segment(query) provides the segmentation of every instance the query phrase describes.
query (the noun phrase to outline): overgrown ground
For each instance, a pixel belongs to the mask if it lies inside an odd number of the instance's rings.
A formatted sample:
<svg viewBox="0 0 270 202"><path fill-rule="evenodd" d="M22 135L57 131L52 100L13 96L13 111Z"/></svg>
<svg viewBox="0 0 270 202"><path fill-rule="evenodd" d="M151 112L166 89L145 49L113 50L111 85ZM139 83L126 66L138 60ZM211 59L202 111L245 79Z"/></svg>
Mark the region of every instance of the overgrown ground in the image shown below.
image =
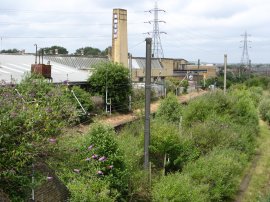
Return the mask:
<svg viewBox="0 0 270 202"><path fill-rule="evenodd" d="M268 124L262 121L260 121L260 135L258 138L258 148L257 150L258 160L254 162L256 162L254 169L250 169L250 182L247 184L248 186L241 197L240 196L239 201L248 202L260 201L265 202L270 200L269 194L270 192L270 137L270 129ZM252 164L251 167L252 168Z"/></svg>

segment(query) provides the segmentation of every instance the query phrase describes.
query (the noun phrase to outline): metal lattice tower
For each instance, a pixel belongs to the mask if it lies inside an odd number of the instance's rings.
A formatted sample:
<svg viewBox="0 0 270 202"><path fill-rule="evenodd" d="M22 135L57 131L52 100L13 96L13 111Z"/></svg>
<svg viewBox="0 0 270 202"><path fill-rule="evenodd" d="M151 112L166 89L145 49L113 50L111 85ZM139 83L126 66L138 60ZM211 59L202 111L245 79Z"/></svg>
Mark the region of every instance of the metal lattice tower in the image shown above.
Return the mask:
<svg viewBox="0 0 270 202"><path fill-rule="evenodd" d="M247 45L249 44L247 43L252 41L248 41L248 36L251 36L246 33L248 32L245 32L244 35L240 35L244 37L244 40L240 42L243 42L243 47L240 48L243 48L241 60L241 65L242 65L247 68L249 65L250 61L249 57L248 48L251 48Z"/></svg>
<svg viewBox="0 0 270 202"><path fill-rule="evenodd" d="M165 12L165 10L159 9L158 6L157 1L155 4L155 8L146 12L154 13L154 19L150 21L148 21L148 23L153 24L153 30L152 32L148 32L148 34L152 34L152 56L156 58L164 58L164 55L161 40L160 35L163 34L168 34L165 32L163 32L159 30L159 22L166 23L165 21L159 20L159 12Z"/></svg>

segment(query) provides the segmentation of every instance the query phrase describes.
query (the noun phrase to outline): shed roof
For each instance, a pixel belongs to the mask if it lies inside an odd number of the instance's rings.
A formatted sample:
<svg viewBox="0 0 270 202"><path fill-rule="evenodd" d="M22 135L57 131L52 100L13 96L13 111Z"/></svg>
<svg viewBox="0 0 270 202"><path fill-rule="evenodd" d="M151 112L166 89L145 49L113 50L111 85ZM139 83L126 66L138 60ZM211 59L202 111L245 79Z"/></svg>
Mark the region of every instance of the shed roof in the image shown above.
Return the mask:
<svg viewBox="0 0 270 202"><path fill-rule="evenodd" d="M12 80L10 79L15 79L16 82L20 82L26 73L30 72L31 70L31 64L35 64L35 56L30 54L25 55L1 54L0 55L0 81L10 82ZM87 71L80 70L66 64L60 63L61 58L58 62L50 60L50 64L52 65L52 69L51 71L54 84L55 83L60 83L67 80L70 82L75 82L73 83L82 82L86 82L89 76L89 72ZM48 58L44 58L43 63L46 64L49 62Z"/></svg>

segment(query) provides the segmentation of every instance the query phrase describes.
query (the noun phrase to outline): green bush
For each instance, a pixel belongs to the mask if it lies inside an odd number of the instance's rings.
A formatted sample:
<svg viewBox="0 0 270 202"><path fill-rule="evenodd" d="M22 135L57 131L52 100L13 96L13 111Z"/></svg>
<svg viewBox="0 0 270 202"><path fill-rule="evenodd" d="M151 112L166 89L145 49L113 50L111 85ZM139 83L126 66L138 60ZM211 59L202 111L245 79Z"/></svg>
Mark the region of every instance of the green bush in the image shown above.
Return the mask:
<svg viewBox="0 0 270 202"><path fill-rule="evenodd" d="M231 91L229 95L231 98L231 106L229 110L229 113L231 117L233 122L240 124L246 125L250 125L256 127L258 126L258 121L259 121L258 117L257 110L251 97L251 95L249 91L239 90L234 90L236 91Z"/></svg>
<svg viewBox="0 0 270 202"><path fill-rule="evenodd" d="M32 169L30 165L34 164L38 156L43 155L47 155L48 151L47 147L50 139L53 139L61 134L63 127L76 122L78 115L74 106L62 93L61 87L54 87L44 79L37 76L27 76L18 86L5 86L1 87L0 96L0 102L1 106L0 111L0 144L1 152L0 165L3 165L0 170L0 188L10 195L13 201L14 199L23 200L27 195L31 186L31 181L29 176Z"/></svg>
<svg viewBox="0 0 270 202"><path fill-rule="evenodd" d="M224 201L232 199L236 192L238 188L239 183L242 171L247 161L246 156L237 151L231 149L223 150L217 149L207 155L202 157L196 161L188 164L184 169L183 173L190 176L193 182L199 185L208 185L208 192L210 196L210 201Z"/></svg>
<svg viewBox="0 0 270 202"><path fill-rule="evenodd" d="M261 116L263 120L268 122L269 124L270 122L270 100L269 98L265 98L260 102L259 107L259 111Z"/></svg>
<svg viewBox="0 0 270 202"><path fill-rule="evenodd" d="M189 127L193 125L195 123L201 123L208 119L210 117L216 114L227 114L231 104L229 99L220 91L210 93L195 99L190 102L189 102L188 106L184 108L183 113L183 125Z"/></svg>
<svg viewBox="0 0 270 202"><path fill-rule="evenodd" d="M189 129L186 132L187 135L194 144L202 156L210 152L216 147L222 148L226 148L230 146L232 142L233 142L237 141L238 135L233 131L231 126L226 119L217 117L218 116L213 116L215 117L210 118L204 122L195 124Z"/></svg>
<svg viewBox="0 0 270 202"><path fill-rule="evenodd" d="M96 65L93 73L88 80L93 94L97 94L103 96L105 101L106 89L107 87L108 99L111 99L112 105L112 109L121 112L127 112L129 108L129 96L131 95L132 87L129 77L129 70L121 64L109 63L100 63Z"/></svg>
<svg viewBox="0 0 270 202"><path fill-rule="evenodd" d="M56 148L52 157L48 162L54 170L55 169L59 176L71 192L71 198L75 201L96 201L93 199L98 199L98 201L105 201L124 200L128 194L128 190L129 174L123 153L120 149L116 139L116 135L112 127L102 125L98 123L91 125L91 130L86 134L82 136L68 137L64 137L59 140L58 148ZM80 187L82 190L78 192Z"/></svg>
<svg viewBox="0 0 270 202"><path fill-rule="evenodd" d="M178 173L174 173L163 177L153 184L152 193L153 201L159 202L162 201L183 202L208 202L209 200L209 195L207 192L208 187L204 185L199 185L194 183L192 179L187 175L185 175Z"/></svg>
<svg viewBox="0 0 270 202"><path fill-rule="evenodd" d="M246 81L245 82L244 84L248 87L262 87L263 89L267 89L269 85L270 81L270 78L266 76L257 76L252 78L251 78Z"/></svg>
<svg viewBox="0 0 270 202"><path fill-rule="evenodd" d="M244 125L244 126L234 123L232 123L229 117L223 117L213 116L204 122L200 123L194 125L185 132L185 134L189 139L196 147L198 151L202 156L210 152L217 147L220 148L232 148L241 152L243 152L249 156L251 156L254 152L256 143L255 138L257 135L257 129L249 125L248 126Z"/></svg>
<svg viewBox="0 0 270 202"><path fill-rule="evenodd" d="M165 99L161 101L161 102L156 114L156 118L161 120L163 121L179 124L181 115L182 108L176 96L170 93L169 93Z"/></svg>
<svg viewBox="0 0 270 202"><path fill-rule="evenodd" d="M182 135L179 133L178 128L173 124L160 121L154 121L151 127L151 141L149 149L150 149L150 158L151 162L155 165L156 169L160 169L165 168L165 173L173 171L181 170L185 164L189 161L196 159L198 157L199 153L194 144L188 140Z"/></svg>
<svg viewBox="0 0 270 202"><path fill-rule="evenodd" d="M143 136L144 130L142 126L143 122L142 120L138 120L125 126L117 137L117 141L121 150L124 151L123 156L125 160L126 166L129 173L129 185L128 194L129 200L136 201L150 201L149 187L148 180L148 173L143 168L143 153L144 155L143 147L141 144L141 140Z"/></svg>

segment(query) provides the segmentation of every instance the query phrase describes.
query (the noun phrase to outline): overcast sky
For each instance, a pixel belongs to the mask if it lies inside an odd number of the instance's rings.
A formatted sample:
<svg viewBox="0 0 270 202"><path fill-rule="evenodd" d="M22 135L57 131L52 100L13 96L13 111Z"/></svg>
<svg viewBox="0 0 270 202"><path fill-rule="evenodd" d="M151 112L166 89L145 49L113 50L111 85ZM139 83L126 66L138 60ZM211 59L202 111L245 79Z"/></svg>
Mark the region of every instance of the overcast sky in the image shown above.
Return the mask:
<svg viewBox="0 0 270 202"><path fill-rule="evenodd" d="M28 52L34 52L34 44L37 43L39 47L46 47L54 45L59 45L68 49L69 53L74 53L76 49L87 46L95 47L102 50L111 45L111 26L112 8L118 8L128 9L128 43L129 52L136 56L145 56L145 38L150 36L143 34L152 30L152 24L143 23L153 19L153 14L145 12L143 12L154 8L155 1L151 0L94 0L1 0L0 9L0 23L1 49L9 49L11 48L24 49ZM240 62L242 53L241 45L240 41L243 40L242 34L246 31L250 34L249 53L250 59L255 63L270 63L270 0L158 0L158 8L166 10L166 12L160 12L159 18L167 23L160 23L160 30L168 33L161 35L162 44L164 52L164 56L168 58L183 58L193 62L199 60L209 62L223 62L223 54L227 54L229 63Z"/></svg>

